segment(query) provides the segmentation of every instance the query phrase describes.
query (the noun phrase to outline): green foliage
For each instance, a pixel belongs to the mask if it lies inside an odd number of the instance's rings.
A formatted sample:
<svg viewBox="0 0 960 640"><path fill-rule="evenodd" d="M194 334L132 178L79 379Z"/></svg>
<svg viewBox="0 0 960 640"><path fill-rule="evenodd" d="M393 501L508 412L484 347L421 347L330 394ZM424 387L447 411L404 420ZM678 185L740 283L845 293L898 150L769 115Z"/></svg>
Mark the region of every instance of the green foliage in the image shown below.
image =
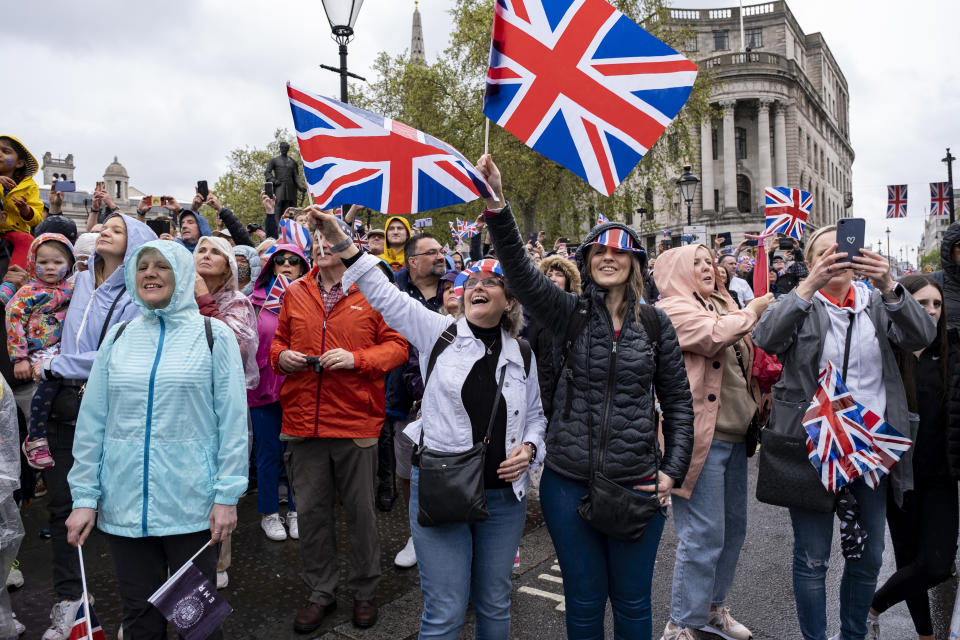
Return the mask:
<svg viewBox="0 0 960 640"><path fill-rule="evenodd" d="M941 266L941 252L939 247L929 253L921 255L919 262L919 266L922 267L929 265L938 270Z"/></svg>

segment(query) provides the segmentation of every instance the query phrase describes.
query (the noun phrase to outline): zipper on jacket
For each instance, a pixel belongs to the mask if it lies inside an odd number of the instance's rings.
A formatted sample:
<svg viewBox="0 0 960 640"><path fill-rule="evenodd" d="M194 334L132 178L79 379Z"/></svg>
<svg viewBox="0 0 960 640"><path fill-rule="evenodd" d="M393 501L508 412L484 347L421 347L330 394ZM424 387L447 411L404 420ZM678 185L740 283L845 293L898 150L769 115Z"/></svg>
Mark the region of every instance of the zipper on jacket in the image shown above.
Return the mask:
<svg viewBox="0 0 960 640"><path fill-rule="evenodd" d="M318 375L315 409L315 421L314 438L318 437L319 415L319 410L320 404L323 372L322 368ZM321 344L320 355L322 355L325 351L326 321L327 323L326 316L323 321L322 328Z"/></svg>
<svg viewBox="0 0 960 640"><path fill-rule="evenodd" d="M157 349L149 380L146 416L145 437L143 461L143 496L142 519L142 536L147 538L148 524L148 508L149 490L148 486L149 474L149 456L152 415L156 374L161 356L164 342L165 326L163 318L158 316L160 331Z"/></svg>
<svg viewBox="0 0 960 640"><path fill-rule="evenodd" d="M607 317L611 333L614 337L608 362L608 369L607 386L605 391L601 427L602 432L604 436L601 440L600 448L601 456L606 447L606 434L610 431L606 427L609 420L610 406L615 384L616 376L615 372L617 357L617 350L620 337L614 331L612 319L607 311ZM601 464L597 464L597 469L601 468ZM621 335L623 331L621 328Z"/></svg>

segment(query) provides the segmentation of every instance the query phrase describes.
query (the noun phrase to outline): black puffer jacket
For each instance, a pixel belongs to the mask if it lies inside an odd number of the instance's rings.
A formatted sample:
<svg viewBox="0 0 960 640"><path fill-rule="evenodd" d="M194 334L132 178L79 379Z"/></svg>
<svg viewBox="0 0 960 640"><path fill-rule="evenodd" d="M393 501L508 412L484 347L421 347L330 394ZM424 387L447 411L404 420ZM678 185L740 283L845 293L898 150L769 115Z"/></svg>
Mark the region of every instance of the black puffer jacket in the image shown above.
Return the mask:
<svg viewBox="0 0 960 640"><path fill-rule="evenodd" d="M615 342L611 319L604 302L605 291L592 281L579 251L577 257L590 315L583 329L573 342L567 366L573 374L571 383L562 375L555 391L546 442L546 465L561 475L584 482L589 476L589 427L593 434L595 464L599 465L600 438L604 423L609 426L604 473L614 481L625 483L652 476L656 467L657 429L653 421L653 399L649 393L652 382L663 410L664 451L660 468L680 485L688 469L693 443L693 413L691 395L681 352L673 326L662 311L656 310L661 330L657 359L660 365L655 368L653 350L642 326L634 320L633 298L619 337ZM510 207L486 218L496 250L510 288L525 308L553 335L562 338L579 306L579 295L559 290L529 259ZM584 240L583 247L608 228L624 228L640 244L633 231L614 222L596 226ZM564 412L569 399L570 413Z"/></svg>
<svg viewBox="0 0 960 640"><path fill-rule="evenodd" d="M948 455L952 472L955 477L960 477L960 265L952 262L952 248L960 239L960 222L950 225L944 232L941 247L941 261L942 271L931 274L941 282L943 289L943 312L946 316L948 349L947 378L945 387L947 408Z"/></svg>

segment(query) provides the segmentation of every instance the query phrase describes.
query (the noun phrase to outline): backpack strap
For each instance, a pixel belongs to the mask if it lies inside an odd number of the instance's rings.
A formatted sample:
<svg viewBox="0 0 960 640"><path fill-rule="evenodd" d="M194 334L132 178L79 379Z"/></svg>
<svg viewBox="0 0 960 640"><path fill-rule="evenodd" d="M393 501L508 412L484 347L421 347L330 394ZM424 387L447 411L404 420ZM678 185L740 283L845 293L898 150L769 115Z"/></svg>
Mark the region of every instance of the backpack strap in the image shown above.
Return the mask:
<svg viewBox="0 0 960 640"><path fill-rule="evenodd" d="M525 375L529 377L531 367L532 355L532 349L530 343L526 340L521 338L517 338L518 345L520 350L524 365Z"/></svg>
<svg viewBox="0 0 960 640"><path fill-rule="evenodd" d="M424 380L424 387L426 387L427 383L434 368L439 355L453 342L457 334L457 325L455 321L443 331L434 345L429 356L426 373Z"/></svg>
<svg viewBox="0 0 960 640"><path fill-rule="evenodd" d="M658 349L661 337L661 329L659 317L654 307L648 304L640 303L640 317L642 324L653 349L654 357L656 363L658 354Z"/></svg>
<svg viewBox="0 0 960 640"><path fill-rule="evenodd" d="M574 341L586 326L589 316L590 308L589 299L581 297L578 301L575 311L568 322L567 329L561 349L554 379L553 390L555 394L561 376L566 376L568 389L573 387L573 372L566 366ZM568 419L571 410L572 402L572 395L568 392L565 397L563 416Z"/></svg>

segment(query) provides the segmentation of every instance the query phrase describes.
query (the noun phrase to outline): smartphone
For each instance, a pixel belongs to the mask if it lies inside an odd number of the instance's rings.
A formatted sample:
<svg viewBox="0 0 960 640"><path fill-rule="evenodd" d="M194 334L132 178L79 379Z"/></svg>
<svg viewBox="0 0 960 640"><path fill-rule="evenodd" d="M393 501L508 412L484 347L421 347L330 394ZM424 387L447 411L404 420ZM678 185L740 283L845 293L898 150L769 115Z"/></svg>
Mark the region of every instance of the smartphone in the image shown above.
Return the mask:
<svg viewBox="0 0 960 640"><path fill-rule="evenodd" d="M839 261L841 262L852 262L852 256L861 256L860 251L864 246L865 232L865 219L861 218L842 218L837 221L837 228L836 235L838 247L837 253L848 253L847 257Z"/></svg>
<svg viewBox="0 0 960 640"><path fill-rule="evenodd" d="M158 237L164 234L171 234L171 224L169 219L152 219L146 221L147 225L155 232Z"/></svg>
<svg viewBox="0 0 960 640"><path fill-rule="evenodd" d="M731 232L722 232L718 233L716 237L722 240L720 247L728 246L732 246L732 237Z"/></svg>
<svg viewBox="0 0 960 640"><path fill-rule="evenodd" d="M162 207L164 203L164 198L156 196L149 196L150 202L151 207Z"/></svg>
<svg viewBox="0 0 960 640"><path fill-rule="evenodd" d="M744 246L750 247L754 247L758 246L758 242L757 239L748 239L744 241Z"/></svg>
<svg viewBox="0 0 960 640"><path fill-rule="evenodd" d="M528 240L529 244L535 244L538 240L538 233L536 232L530 232Z"/></svg>
<svg viewBox="0 0 960 640"><path fill-rule="evenodd" d="M96 181L95 191L104 191L105 189L105 182L103 181Z"/></svg>
<svg viewBox="0 0 960 640"><path fill-rule="evenodd" d="M76 185L75 181L59 180L54 183L53 190L56 192L72 192L76 191Z"/></svg>
<svg viewBox="0 0 960 640"><path fill-rule="evenodd" d="M779 250L792 251L794 247L793 243L793 239L789 237L781 237L779 239L778 246Z"/></svg>
<svg viewBox="0 0 960 640"><path fill-rule="evenodd" d="M201 180L197 182L197 190L198 194L202 196L205 201L209 194L208 184L206 180Z"/></svg>
<svg viewBox="0 0 960 640"><path fill-rule="evenodd" d="M274 198L274 184L271 182L265 182L264 185L264 191L266 196L270 198Z"/></svg>

